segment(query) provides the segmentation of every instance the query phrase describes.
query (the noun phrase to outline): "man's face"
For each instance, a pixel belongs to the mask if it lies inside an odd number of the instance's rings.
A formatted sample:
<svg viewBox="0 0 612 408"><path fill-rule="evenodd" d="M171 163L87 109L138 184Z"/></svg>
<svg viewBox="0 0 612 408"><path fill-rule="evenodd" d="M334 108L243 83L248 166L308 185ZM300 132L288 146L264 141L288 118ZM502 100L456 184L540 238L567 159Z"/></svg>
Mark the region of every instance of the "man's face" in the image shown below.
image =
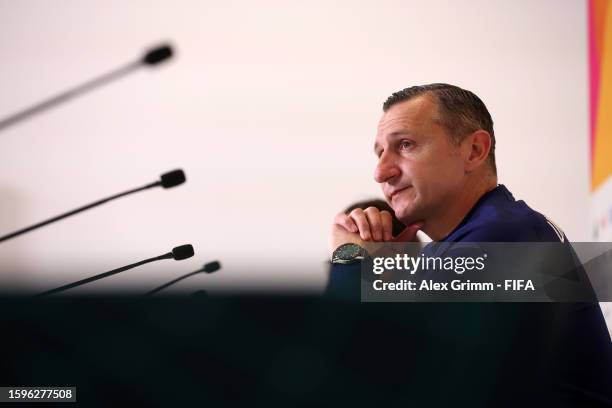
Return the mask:
<svg viewBox="0 0 612 408"><path fill-rule="evenodd" d="M408 224L420 221L427 221L440 215L450 206L461 191L464 180L464 162L461 149L452 143L447 131L434 120L438 111L432 97L424 95L419 97L394 105L384 114L379 122L375 146L375 151L379 159L375 172L375 180L380 183L384 194L399 219Z"/></svg>

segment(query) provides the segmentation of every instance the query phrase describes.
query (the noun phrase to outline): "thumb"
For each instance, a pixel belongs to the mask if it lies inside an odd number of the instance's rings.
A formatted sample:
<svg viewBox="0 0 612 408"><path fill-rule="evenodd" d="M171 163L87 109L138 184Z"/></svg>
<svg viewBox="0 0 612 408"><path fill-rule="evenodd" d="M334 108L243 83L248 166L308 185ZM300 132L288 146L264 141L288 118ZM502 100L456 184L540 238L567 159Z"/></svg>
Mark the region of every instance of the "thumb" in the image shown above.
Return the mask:
<svg viewBox="0 0 612 408"><path fill-rule="evenodd" d="M417 223L409 224L402 232L392 239L392 242L411 242L415 240L416 234L423 226L423 222L415 222Z"/></svg>

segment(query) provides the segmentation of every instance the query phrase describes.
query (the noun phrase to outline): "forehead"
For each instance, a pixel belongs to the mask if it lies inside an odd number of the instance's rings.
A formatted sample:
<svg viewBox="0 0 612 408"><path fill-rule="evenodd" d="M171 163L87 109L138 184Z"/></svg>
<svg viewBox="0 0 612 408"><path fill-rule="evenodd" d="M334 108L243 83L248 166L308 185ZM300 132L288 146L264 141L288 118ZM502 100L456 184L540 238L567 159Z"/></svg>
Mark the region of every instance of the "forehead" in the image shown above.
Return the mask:
<svg viewBox="0 0 612 408"><path fill-rule="evenodd" d="M390 134L405 131L410 131L415 132L422 127L426 127L432 124L436 110L436 106L431 96L427 95L422 95L394 105L386 112L382 116L378 124L377 134L377 138L386 136Z"/></svg>

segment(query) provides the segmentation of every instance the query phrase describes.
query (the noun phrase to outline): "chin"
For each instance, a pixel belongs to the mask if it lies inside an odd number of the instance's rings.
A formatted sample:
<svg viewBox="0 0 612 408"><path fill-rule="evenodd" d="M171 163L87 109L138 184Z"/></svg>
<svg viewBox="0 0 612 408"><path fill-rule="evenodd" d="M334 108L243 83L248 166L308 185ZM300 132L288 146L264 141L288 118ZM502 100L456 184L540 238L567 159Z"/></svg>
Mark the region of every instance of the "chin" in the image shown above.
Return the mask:
<svg viewBox="0 0 612 408"><path fill-rule="evenodd" d="M397 208L394 208L394 211L396 218L406 225L408 225L412 220L413 222L414 218L413 212L410 208L406 207L401 207Z"/></svg>
<svg viewBox="0 0 612 408"><path fill-rule="evenodd" d="M407 205L397 205L397 208L394 208L396 218L400 220L403 224L408 225L415 222L420 221L424 219L423 212L413 206Z"/></svg>

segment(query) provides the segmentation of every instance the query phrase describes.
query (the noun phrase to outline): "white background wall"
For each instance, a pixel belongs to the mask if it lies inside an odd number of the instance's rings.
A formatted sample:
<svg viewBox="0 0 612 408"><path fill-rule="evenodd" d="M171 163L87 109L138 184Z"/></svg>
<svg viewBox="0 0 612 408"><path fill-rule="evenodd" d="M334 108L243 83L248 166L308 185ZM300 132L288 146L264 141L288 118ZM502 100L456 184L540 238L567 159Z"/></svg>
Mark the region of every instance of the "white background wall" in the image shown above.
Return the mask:
<svg viewBox="0 0 612 408"><path fill-rule="evenodd" d="M588 211L588 140L586 4L577 0L367 1L87 1L1 0L0 11L0 116L4 116L132 59L149 46L168 39L176 46L177 58L157 70L141 72L0 133L0 235L102 197L155 180L160 173L180 166L187 172L188 183L173 190L154 190L121 200L0 245L1 285L22 285L34 290L46 289L167 251L175 245L192 242L198 255L182 263L149 265L81 289L137 287L151 288L214 259L222 260L224 271L182 282L178 290L278 284L317 289L324 286L328 231L333 215L351 202L380 194L372 176L375 162L371 147L382 103L390 93L411 85L446 81L475 91L487 104L495 121L499 178L520 198L558 223L573 241L589 240Z"/></svg>

